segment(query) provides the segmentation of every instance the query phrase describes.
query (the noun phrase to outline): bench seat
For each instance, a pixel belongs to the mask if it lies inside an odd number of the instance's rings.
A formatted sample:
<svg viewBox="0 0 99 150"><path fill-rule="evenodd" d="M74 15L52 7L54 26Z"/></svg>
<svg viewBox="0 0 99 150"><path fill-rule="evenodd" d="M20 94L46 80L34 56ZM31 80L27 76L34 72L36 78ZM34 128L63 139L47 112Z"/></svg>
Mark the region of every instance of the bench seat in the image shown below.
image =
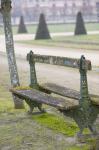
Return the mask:
<svg viewBox="0 0 99 150"><path fill-rule="evenodd" d="M62 98L64 97L54 97L43 92L39 91L35 89L23 90L11 89L10 91L16 96L21 97L19 98L26 100L24 99L28 99L32 101L38 102L40 103L49 105L57 108L58 109L63 110L67 110L74 109L79 106L79 102L77 100L70 98L66 97Z"/></svg>

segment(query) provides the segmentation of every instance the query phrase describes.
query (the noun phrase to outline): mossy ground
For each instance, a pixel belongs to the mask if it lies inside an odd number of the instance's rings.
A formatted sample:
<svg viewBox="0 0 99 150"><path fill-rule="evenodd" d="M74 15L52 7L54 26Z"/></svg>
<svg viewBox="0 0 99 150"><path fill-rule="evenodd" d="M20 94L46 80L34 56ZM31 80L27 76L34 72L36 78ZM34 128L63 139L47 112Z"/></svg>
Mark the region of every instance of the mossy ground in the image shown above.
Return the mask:
<svg viewBox="0 0 99 150"><path fill-rule="evenodd" d="M41 149L49 150L53 150L56 148L54 147L56 144L57 149L60 150L62 147L62 150L80 150L81 147L83 150L87 150L88 145L86 144L82 146L75 146L77 145L71 143L68 144L66 140L70 135L72 138L78 129L75 123L71 121L65 121L60 117L58 117L52 114L41 114L29 116L26 112L27 112L27 106L25 110L17 110L13 109L13 104L11 100L9 98L6 102L6 99L0 99L0 148L1 150L4 148L8 148L11 150L19 150L23 149L28 150L38 150L41 146L42 148ZM59 143L56 142L59 141ZM46 149L45 147L46 145Z"/></svg>
<svg viewBox="0 0 99 150"><path fill-rule="evenodd" d="M55 115L46 113L46 114L41 115L37 116L33 116L33 120L34 118L35 120L43 125L45 125L47 127L56 131L64 134L68 136L74 136L77 132L79 130L77 126L74 122L66 122L66 119L64 122L64 119L60 117L56 116Z"/></svg>

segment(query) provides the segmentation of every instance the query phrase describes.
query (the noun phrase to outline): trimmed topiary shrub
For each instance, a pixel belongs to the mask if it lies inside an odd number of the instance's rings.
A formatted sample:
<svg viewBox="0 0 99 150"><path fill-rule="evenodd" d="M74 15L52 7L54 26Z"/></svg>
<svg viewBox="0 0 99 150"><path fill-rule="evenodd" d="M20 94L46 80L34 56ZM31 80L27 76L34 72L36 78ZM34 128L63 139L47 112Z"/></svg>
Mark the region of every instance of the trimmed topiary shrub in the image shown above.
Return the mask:
<svg viewBox="0 0 99 150"><path fill-rule="evenodd" d="M41 14L40 15L38 27L36 33L35 40L42 39L51 39L48 28L46 23L44 14L43 13Z"/></svg>
<svg viewBox="0 0 99 150"><path fill-rule="evenodd" d="M84 23L83 18L81 12L78 12L76 20L76 24L75 31L75 35L87 34L87 33Z"/></svg>
<svg viewBox="0 0 99 150"><path fill-rule="evenodd" d="M25 25L23 16L21 16L20 19L20 21L18 29L18 33L27 33L27 30Z"/></svg>

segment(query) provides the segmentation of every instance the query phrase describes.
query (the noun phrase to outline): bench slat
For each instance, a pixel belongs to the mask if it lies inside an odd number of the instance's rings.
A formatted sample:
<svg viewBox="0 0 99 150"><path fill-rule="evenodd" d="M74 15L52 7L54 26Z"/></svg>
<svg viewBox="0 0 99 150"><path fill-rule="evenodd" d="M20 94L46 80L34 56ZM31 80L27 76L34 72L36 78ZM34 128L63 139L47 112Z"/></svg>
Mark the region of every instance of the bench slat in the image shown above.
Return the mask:
<svg viewBox="0 0 99 150"><path fill-rule="evenodd" d="M79 105L78 101L73 100L75 99L66 98L56 97L52 97L52 96L39 91L34 89L28 90L21 90L11 89L11 92L17 96L19 96L23 99L31 99L29 100L34 101L49 105L55 107L59 109L66 110L72 109L78 107L76 106L80 106Z"/></svg>
<svg viewBox="0 0 99 150"><path fill-rule="evenodd" d="M59 95L71 98L78 100L80 99L80 92L77 91L69 88L58 85L51 83L46 83L41 85L40 84L40 88L46 91L47 89L47 91L52 93L59 94ZM91 99L92 103L98 106L99 106L99 96L97 95L90 94Z"/></svg>
<svg viewBox="0 0 99 150"><path fill-rule="evenodd" d="M40 88L44 90L47 90L52 93L59 94L59 95L71 98L76 99L78 100L80 97L80 93L78 91L68 88L58 85L51 83L46 83L41 85L40 84Z"/></svg>
<svg viewBox="0 0 99 150"><path fill-rule="evenodd" d="M34 61L40 63L50 64L54 65L65 66L75 68L79 68L79 59L73 58L64 57L56 56L44 55L34 54L33 57L34 57ZM90 70L91 70L91 62L88 60L86 60L87 69Z"/></svg>

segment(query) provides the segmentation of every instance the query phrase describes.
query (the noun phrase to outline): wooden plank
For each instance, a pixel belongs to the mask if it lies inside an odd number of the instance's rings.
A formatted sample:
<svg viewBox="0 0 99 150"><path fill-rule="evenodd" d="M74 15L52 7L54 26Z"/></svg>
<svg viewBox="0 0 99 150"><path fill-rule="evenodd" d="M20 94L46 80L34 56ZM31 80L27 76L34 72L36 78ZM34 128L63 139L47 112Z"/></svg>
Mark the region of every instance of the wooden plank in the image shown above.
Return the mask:
<svg viewBox="0 0 99 150"><path fill-rule="evenodd" d="M67 110L76 108L79 104L77 100L71 99L70 98L52 97L52 96L39 91L34 89L28 90L19 90L11 89L10 91L17 96L19 96L23 99L28 99L32 101L35 101L45 104L58 108L58 109Z"/></svg>
<svg viewBox="0 0 99 150"><path fill-rule="evenodd" d="M78 100L80 99L80 92L77 91L66 87L61 86L51 83L47 83L40 85L41 91L42 89L51 93L53 93L63 96L70 98L72 98ZM90 94L90 96L92 103L98 106L99 106L99 95L96 95Z"/></svg>
<svg viewBox="0 0 99 150"><path fill-rule="evenodd" d="M47 83L40 85L41 90L44 89L42 90L47 90L52 93L59 94L59 95L71 98L76 99L78 100L80 97L80 93L78 91L65 87L61 86L51 83Z"/></svg>
<svg viewBox="0 0 99 150"><path fill-rule="evenodd" d="M39 63L43 63L55 65L66 66L68 67L79 68L79 59L72 58L66 57L55 56L45 55L34 54L33 57L34 55L34 61ZM90 60L86 60L86 65L88 70L91 70L91 61Z"/></svg>

